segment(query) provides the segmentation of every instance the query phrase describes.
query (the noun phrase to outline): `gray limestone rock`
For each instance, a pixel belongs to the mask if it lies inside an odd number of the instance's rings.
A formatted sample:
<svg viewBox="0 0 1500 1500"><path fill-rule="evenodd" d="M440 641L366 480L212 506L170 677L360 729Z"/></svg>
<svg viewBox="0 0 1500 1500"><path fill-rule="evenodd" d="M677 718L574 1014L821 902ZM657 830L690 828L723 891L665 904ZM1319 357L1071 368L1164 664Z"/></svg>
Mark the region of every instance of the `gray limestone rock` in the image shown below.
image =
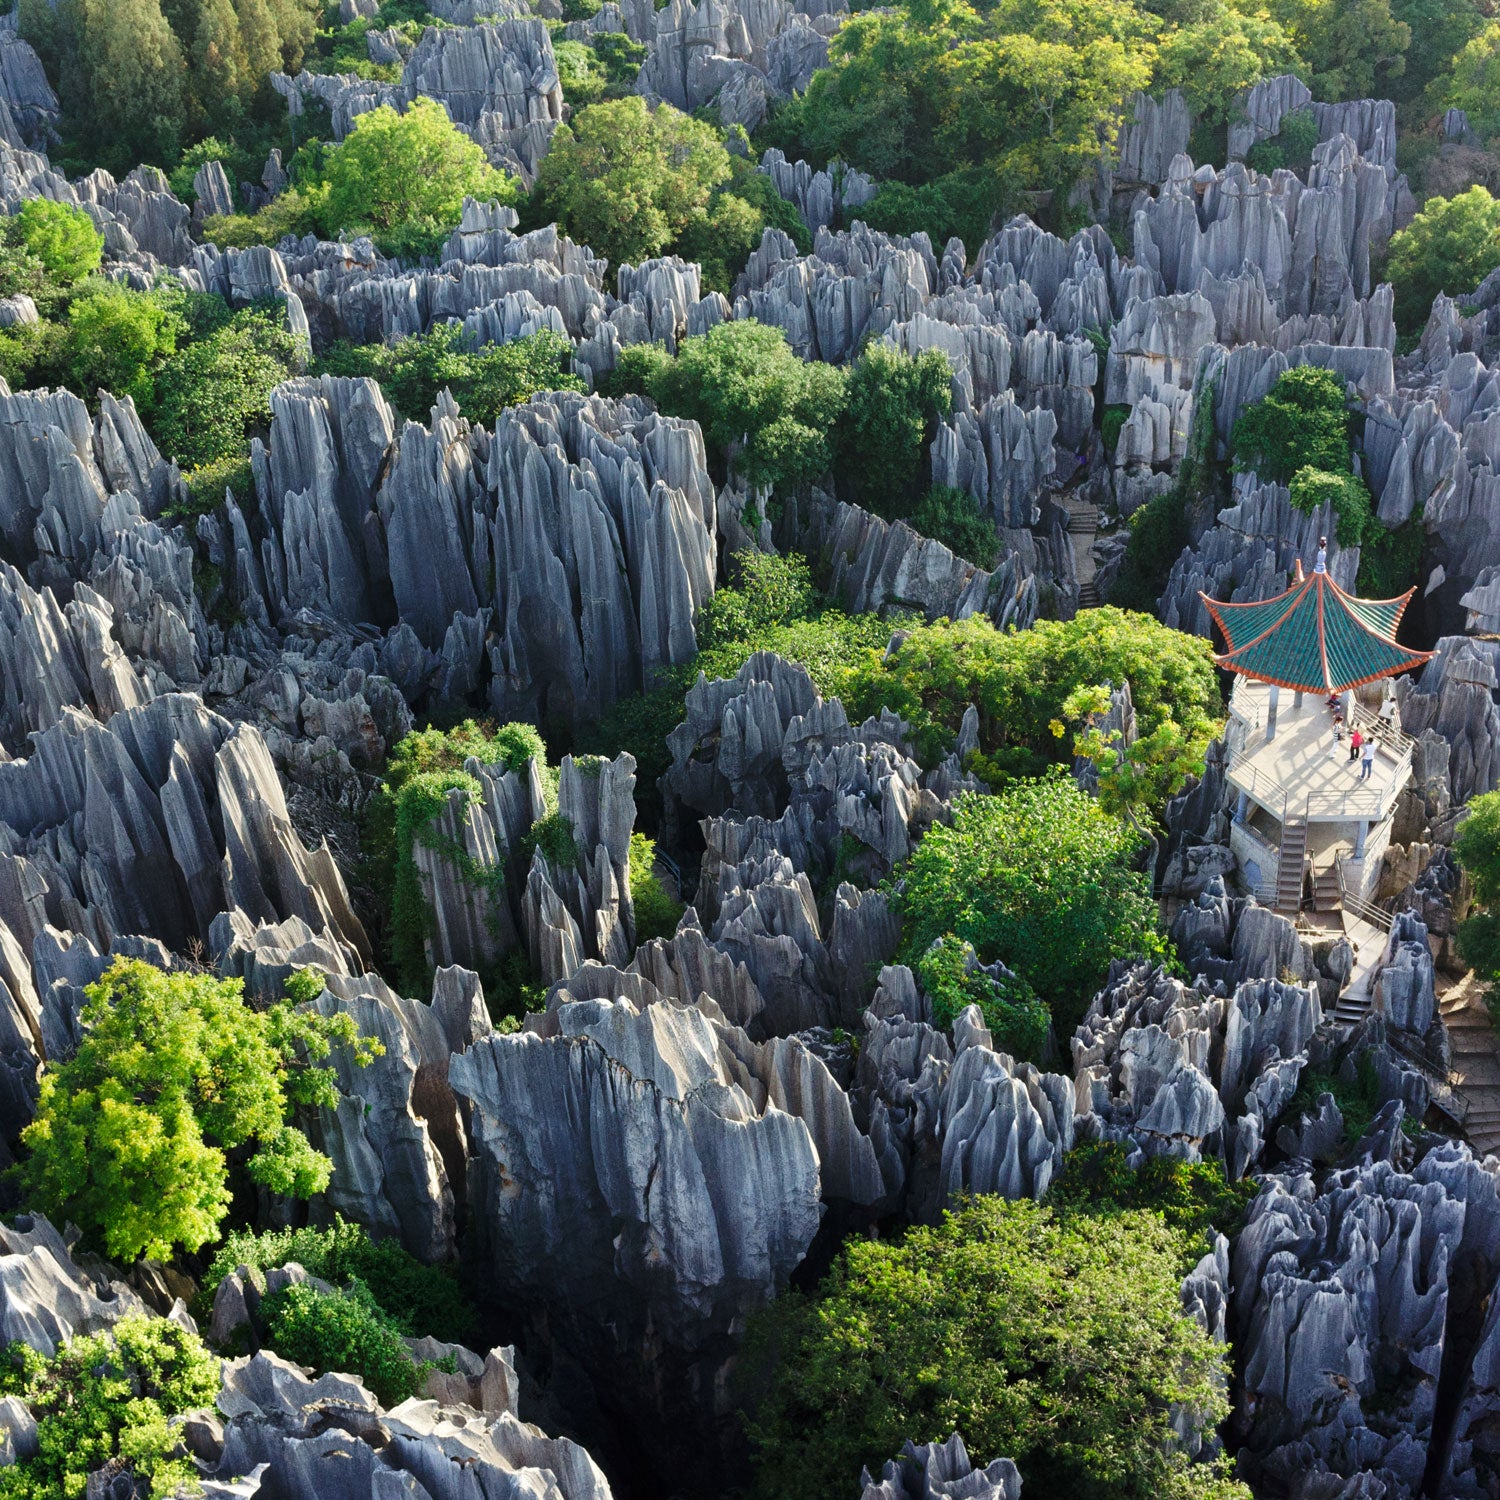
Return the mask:
<svg viewBox="0 0 1500 1500"><path fill-rule="evenodd" d="M22 1214L11 1229L0 1225L0 1333L7 1343L17 1340L50 1357L72 1337L100 1332L128 1314L145 1312L144 1303L124 1284L87 1271L74 1262L70 1245L43 1216Z"/></svg>
<svg viewBox="0 0 1500 1500"><path fill-rule="evenodd" d="M972 1464L961 1436L956 1431L947 1441L918 1446L908 1439L899 1459L887 1461L877 1482L866 1469L861 1476L862 1491L860 1500L951 1500L963 1495L968 1500L1021 1500L1022 1480L1013 1461L997 1458L981 1469Z"/></svg>

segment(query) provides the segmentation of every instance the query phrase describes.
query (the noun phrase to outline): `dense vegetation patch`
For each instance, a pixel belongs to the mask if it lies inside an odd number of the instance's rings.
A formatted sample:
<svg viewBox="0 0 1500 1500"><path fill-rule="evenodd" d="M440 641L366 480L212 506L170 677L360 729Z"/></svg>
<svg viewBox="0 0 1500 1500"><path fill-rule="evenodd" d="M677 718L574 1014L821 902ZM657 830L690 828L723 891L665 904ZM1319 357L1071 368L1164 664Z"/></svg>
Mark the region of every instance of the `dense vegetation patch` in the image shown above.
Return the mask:
<svg viewBox="0 0 1500 1500"><path fill-rule="evenodd" d="M218 1362L195 1335L168 1319L131 1315L120 1320L109 1332L72 1339L50 1359L23 1343L11 1343L0 1358L0 1394L21 1397L37 1420L38 1453L0 1469L0 1498L12 1500L83 1500L90 1474L107 1465L133 1478L145 1493L163 1497L197 1481L197 1468L182 1451L180 1434L169 1425L170 1418L196 1408L211 1407L219 1391Z"/></svg>
<svg viewBox="0 0 1500 1500"><path fill-rule="evenodd" d="M274 1193L306 1198L326 1187L333 1166L289 1120L296 1105L335 1106L338 1096L332 1068L319 1065L335 1045L350 1047L356 1062L367 1063L383 1050L376 1039L360 1037L349 1015L322 1016L282 1001L261 1012L245 1003L242 981L192 973L166 973L141 961L117 958L97 983L87 987L78 1051L43 1070L35 1118L21 1135L28 1152L16 1172L27 1201L61 1224L70 1220L110 1256L129 1261L143 1254L167 1259L178 1244L191 1251L214 1239L231 1203L231 1153L249 1181Z"/></svg>
<svg viewBox="0 0 1500 1500"><path fill-rule="evenodd" d="M1427 321L1434 298L1442 292L1462 302L1500 263L1500 203L1481 185L1452 197L1430 199L1409 225L1392 236L1385 270L1396 294L1397 323L1403 333L1418 333Z"/></svg>
<svg viewBox="0 0 1500 1500"><path fill-rule="evenodd" d="M1180 1404L1200 1432L1226 1417L1226 1353L1180 1308L1180 1236L1154 1213L1123 1209L1095 1216L986 1197L966 1202L933 1227L914 1227L897 1241L850 1241L815 1294L786 1293L758 1318L746 1363L751 1395L750 1437L758 1459L755 1495L840 1499L849 1493L849 1475L897 1456L904 1441L941 1441L957 1429L976 1461L1007 1455L1016 1461L1028 1492L1087 1500L1241 1500L1249 1494L1218 1464L1193 1464L1172 1439L1170 1408Z"/></svg>
<svg viewBox="0 0 1500 1500"><path fill-rule="evenodd" d="M982 962L1002 961L1046 1003L1061 1035L1071 1034L1115 958L1136 955L1162 959L1167 953L1148 876L1133 867L1142 840L1126 823L1108 814L1061 770L1043 779L1017 781L995 796L964 794L954 801L951 824L935 824L890 884L902 921L901 960L917 968L935 941L954 937L973 946Z"/></svg>

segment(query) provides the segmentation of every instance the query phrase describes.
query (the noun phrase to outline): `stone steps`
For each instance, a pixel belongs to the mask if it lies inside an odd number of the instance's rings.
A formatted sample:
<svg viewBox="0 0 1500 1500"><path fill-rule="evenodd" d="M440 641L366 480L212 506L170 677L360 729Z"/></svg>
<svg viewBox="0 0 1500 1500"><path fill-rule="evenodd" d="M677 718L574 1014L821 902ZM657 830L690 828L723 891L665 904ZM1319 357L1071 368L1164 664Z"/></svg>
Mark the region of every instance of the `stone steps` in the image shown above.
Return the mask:
<svg viewBox="0 0 1500 1500"><path fill-rule="evenodd" d="M1449 1033L1451 1067L1458 1089L1468 1101L1469 1106L1463 1132L1477 1155L1500 1154L1500 1055L1496 1032L1482 998L1481 987L1469 973L1439 1000L1439 1013Z"/></svg>

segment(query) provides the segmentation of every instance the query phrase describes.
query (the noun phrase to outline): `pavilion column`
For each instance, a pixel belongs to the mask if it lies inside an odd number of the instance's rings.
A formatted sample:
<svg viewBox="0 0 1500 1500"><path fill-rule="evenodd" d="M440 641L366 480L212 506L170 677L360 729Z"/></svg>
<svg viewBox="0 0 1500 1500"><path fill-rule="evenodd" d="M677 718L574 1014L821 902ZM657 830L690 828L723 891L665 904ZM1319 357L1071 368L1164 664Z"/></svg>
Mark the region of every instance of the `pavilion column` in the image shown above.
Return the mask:
<svg viewBox="0 0 1500 1500"><path fill-rule="evenodd" d="M1265 732L1265 742L1271 742L1275 736L1278 703L1279 697L1279 688L1275 683L1269 685L1269 693Z"/></svg>
<svg viewBox="0 0 1500 1500"><path fill-rule="evenodd" d="M1368 820L1360 820L1357 824L1356 840L1353 855L1354 859L1362 859L1364 856L1367 832L1369 827Z"/></svg>
<svg viewBox="0 0 1500 1500"><path fill-rule="evenodd" d="M1243 824L1248 814L1248 794L1241 790L1238 795L1234 822Z"/></svg>
<svg viewBox="0 0 1500 1500"><path fill-rule="evenodd" d="M1303 703L1304 694L1301 690L1295 691L1293 708L1295 712L1300 713Z"/></svg>
<svg viewBox="0 0 1500 1500"><path fill-rule="evenodd" d="M1341 708L1345 723L1352 726L1353 689L1345 691L1342 695Z"/></svg>

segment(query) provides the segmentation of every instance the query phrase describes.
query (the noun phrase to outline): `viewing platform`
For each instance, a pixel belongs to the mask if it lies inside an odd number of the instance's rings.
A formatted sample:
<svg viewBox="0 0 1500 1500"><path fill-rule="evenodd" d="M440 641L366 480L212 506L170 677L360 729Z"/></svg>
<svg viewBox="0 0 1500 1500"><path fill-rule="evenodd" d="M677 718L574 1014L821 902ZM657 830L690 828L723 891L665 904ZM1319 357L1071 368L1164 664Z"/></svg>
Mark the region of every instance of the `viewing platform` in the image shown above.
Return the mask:
<svg viewBox="0 0 1500 1500"><path fill-rule="evenodd" d="M1357 1021L1372 1004L1372 980L1392 921L1373 901L1398 799L1410 779L1413 742L1401 729L1393 694L1386 685L1376 709L1360 703L1356 692L1426 662L1431 654L1414 651L1395 641L1397 627L1411 594L1388 600L1363 600L1343 592L1323 570L1321 552L1317 570L1304 576L1300 565L1290 588L1268 601L1226 602L1202 598L1227 642L1216 664L1236 674L1225 735L1228 780L1237 797L1229 836L1241 882L1262 904L1299 919L1305 910L1336 915L1356 952L1356 965L1335 1012L1344 1023ZM1359 751L1351 756L1354 733L1360 735Z"/></svg>

